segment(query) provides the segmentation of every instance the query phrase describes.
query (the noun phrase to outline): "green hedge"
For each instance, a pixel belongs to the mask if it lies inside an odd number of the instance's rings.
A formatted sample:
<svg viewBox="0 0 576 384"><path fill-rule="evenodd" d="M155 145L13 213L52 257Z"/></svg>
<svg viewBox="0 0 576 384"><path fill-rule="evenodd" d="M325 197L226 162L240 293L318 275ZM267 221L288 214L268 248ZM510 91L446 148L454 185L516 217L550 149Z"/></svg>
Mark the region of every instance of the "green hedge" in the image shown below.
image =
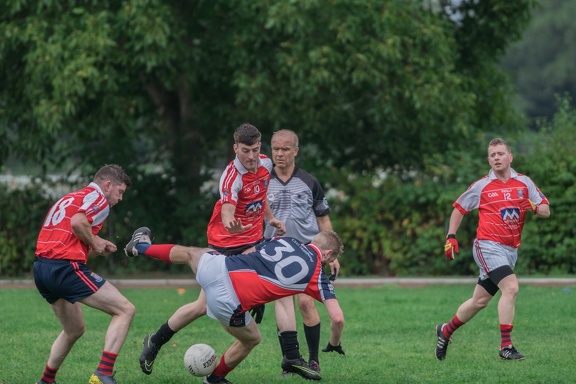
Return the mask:
<svg viewBox="0 0 576 384"><path fill-rule="evenodd" d="M345 242L345 252L341 260L343 276L362 275L403 276L444 275L476 275L477 269L470 254L477 223L476 211L465 218L458 232L460 253L454 262L445 261L443 247L452 203L471 183L487 173L486 148L489 138L484 137L459 152L438 154L427 160L420 171L406 172L391 170L380 175L353 175L342 169L334 170L327 168L309 169L325 185L332 211L331 217L335 228ZM576 146L576 115L567 100L560 100L559 110L552 122L541 122L537 133L509 140L513 148L528 148L521 151L515 151L514 168L530 176L541 188L551 202L551 217L546 220L530 216L526 222L517 268L518 274L574 274L576 266L576 216L574 209L576 198L576 157L572 154ZM208 195L191 197L174 189L173 176L137 174L123 201L113 209L101 234L122 248L135 228L145 225L153 229L153 236L163 243L176 243L202 246L206 244L206 228L216 196ZM37 184L21 190L7 190L4 186L0 188L0 277L20 277L29 275L34 256L36 237L45 214L53 201L46 200ZM97 257L90 260L90 267L110 274L139 275L144 273L189 272L187 266L174 266L145 258L127 259L121 251L109 257Z"/></svg>

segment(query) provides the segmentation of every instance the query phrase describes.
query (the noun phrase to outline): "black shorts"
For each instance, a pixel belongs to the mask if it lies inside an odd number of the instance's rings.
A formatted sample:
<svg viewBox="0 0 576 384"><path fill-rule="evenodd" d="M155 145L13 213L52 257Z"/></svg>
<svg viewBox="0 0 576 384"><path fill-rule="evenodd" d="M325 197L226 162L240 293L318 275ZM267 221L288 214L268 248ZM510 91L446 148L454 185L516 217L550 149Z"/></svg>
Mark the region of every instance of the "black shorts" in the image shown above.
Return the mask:
<svg viewBox="0 0 576 384"><path fill-rule="evenodd" d="M266 239L263 238L258 241L253 243L248 244L237 247L220 247L209 244L208 243L208 247L213 249L226 256L238 255L241 254L248 249L260 243Z"/></svg>
<svg viewBox="0 0 576 384"><path fill-rule="evenodd" d="M71 303L74 303L95 293L103 286L106 280L97 274L89 270L84 263L75 261L50 259L39 257L35 263L33 268L35 284L39 292L48 303L52 304L61 298Z"/></svg>

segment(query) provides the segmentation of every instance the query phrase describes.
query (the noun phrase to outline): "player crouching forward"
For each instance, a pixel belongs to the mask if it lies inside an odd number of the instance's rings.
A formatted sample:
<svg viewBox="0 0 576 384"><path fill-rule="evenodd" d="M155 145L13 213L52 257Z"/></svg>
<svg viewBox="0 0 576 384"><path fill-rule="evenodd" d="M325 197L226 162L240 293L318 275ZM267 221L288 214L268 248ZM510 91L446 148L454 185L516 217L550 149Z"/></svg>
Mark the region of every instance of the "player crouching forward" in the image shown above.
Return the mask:
<svg viewBox="0 0 576 384"><path fill-rule="evenodd" d="M210 248L187 247L173 244L151 245L149 228L143 227L135 231L125 250L127 257L142 255L174 264L189 264L196 275L196 279L206 293L207 314L220 322L224 329L238 340L222 356L218 365L212 374L205 379L203 383L231 383L224 377L240 363L261 340L261 334L249 312L254 307L301 293L305 293L324 304L331 320L330 345L341 346L341 338L344 327L344 316L335 295L333 286L323 271L323 267L336 259L343 252L343 245L336 233L331 231L323 231L317 234L308 245L290 237L278 237L262 242L241 255L225 256ZM296 373L309 380L321 380L320 375L308 366L299 353L297 341L290 345L283 346L285 357L282 362L282 368L287 371ZM252 289L242 289L248 286Z"/></svg>

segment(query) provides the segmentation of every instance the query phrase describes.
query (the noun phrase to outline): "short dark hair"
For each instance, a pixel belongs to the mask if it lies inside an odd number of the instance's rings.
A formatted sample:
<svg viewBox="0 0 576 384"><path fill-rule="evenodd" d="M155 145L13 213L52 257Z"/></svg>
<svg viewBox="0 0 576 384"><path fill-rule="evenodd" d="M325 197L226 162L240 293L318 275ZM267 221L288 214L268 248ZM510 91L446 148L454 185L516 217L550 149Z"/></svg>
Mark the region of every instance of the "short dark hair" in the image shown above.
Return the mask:
<svg viewBox="0 0 576 384"><path fill-rule="evenodd" d="M244 123L238 127L235 131L233 136L235 144L253 145L261 141L261 134L259 130L254 126L248 123Z"/></svg>
<svg viewBox="0 0 576 384"><path fill-rule="evenodd" d="M496 137L498 138L493 138L489 143L488 149L491 147L499 145L504 145L507 149L509 153L511 153L511 149L510 146L504 139L500 138Z"/></svg>
<svg viewBox="0 0 576 384"><path fill-rule="evenodd" d="M108 164L101 167L96 173L94 177L94 182L104 182L110 180L116 184L125 184L127 188L131 186L131 180L124 170L119 165L113 164Z"/></svg>

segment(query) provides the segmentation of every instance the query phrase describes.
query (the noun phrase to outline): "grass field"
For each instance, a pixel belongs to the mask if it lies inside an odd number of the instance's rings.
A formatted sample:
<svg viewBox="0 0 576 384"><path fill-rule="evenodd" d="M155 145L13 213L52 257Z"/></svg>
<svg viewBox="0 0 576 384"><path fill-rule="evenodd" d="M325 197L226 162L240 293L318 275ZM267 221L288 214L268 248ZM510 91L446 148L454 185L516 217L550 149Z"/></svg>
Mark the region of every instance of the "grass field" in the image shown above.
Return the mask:
<svg viewBox="0 0 576 384"><path fill-rule="evenodd" d="M459 304L470 296L473 286L454 285L407 288L392 286L365 288L335 288L346 317L346 325L342 345L347 355L320 353L323 383L573 383L576 345L576 287L548 287L522 286L517 300L515 329L512 335L515 345L527 358L523 361L503 361L498 357L499 335L495 301L455 334L446 361L436 361L433 351L436 341L434 330L436 324L450 320ZM138 360L144 335L155 330L181 305L194 299L198 291L192 287L182 296L173 288L139 289L131 288L121 290L137 306L137 314L115 367L119 384L154 383L170 384L201 383L201 379L189 375L183 365L183 354L189 345L200 342L211 344L220 355L232 341L215 320L204 317L178 333L160 352L152 375L146 376L140 371ZM40 377L52 343L60 328L50 308L34 289L0 289L0 324L2 336L0 342L0 384L35 383ZM292 384L305 382L301 377L280 377L280 356L272 305L268 303L264 321L260 326L264 340L239 367L227 376L235 384L274 383ZM85 306L86 333L77 343L58 373L58 384L87 383L99 360L109 317ZM321 348L328 341L329 327L325 311L318 303L323 320ZM306 343L300 327L301 350L307 359Z"/></svg>

